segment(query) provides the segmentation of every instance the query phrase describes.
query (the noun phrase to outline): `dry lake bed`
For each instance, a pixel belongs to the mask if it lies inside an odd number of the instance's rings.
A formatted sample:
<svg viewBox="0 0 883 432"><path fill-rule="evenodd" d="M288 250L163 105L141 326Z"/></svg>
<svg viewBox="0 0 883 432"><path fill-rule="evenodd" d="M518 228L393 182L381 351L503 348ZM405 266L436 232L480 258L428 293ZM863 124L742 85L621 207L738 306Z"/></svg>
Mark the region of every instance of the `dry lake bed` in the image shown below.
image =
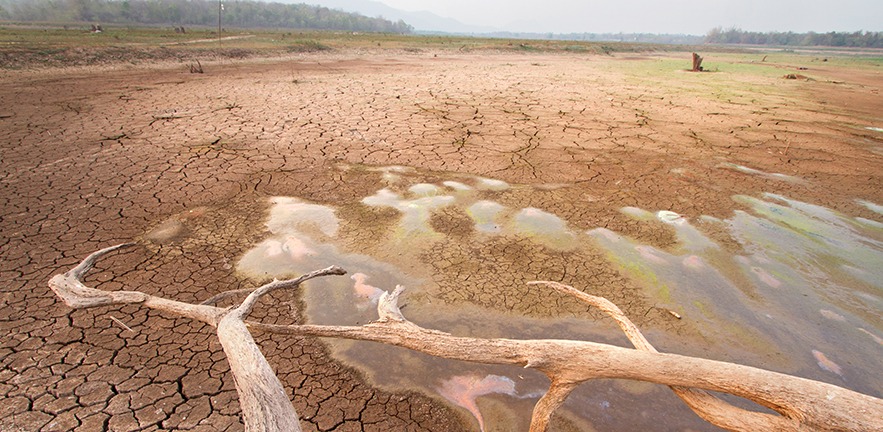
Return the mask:
<svg viewBox="0 0 883 432"><path fill-rule="evenodd" d="M413 50L347 51L204 64L203 75L176 64L6 71L0 73L0 430L243 430L236 393L221 347L208 326L131 306L74 312L56 299L46 282L101 247L134 240L138 245L99 263L88 282L101 289L134 289L193 303L221 292L336 264L350 271L347 277L309 282L303 291L276 294L254 316L268 323L360 324L373 320L379 291L405 284L403 314L420 325L462 335L485 337L583 339L629 346L613 322L588 307L526 282L551 279L614 301L662 351L741 363L831 383L878 397L883 396L883 65L879 57L782 53L704 53L707 73L688 73L689 53L639 53L607 55ZM392 431L526 430L531 407L548 386L544 377L523 369L451 362L376 344L260 335L256 337L290 394L306 430ZM555 420L554 430L713 430L661 385L604 380L582 386Z"/></svg>

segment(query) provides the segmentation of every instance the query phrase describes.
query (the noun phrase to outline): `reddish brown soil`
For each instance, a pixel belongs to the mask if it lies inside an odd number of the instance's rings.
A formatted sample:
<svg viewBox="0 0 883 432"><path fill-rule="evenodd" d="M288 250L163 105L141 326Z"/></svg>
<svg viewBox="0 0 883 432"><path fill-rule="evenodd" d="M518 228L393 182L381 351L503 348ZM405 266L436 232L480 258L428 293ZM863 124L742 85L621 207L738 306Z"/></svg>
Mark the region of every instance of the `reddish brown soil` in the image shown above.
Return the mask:
<svg viewBox="0 0 883 432"><path fill-rule="evenodd" d="M581 192L539 194L532 205L553 211L578 228L606 227L664 247L673 234L636 223L618 212L623 205L726 217L738 207L731 195L773 192L878 221L880 216L855 203L856 198L883 203L883 134L865 127L883 127L883 77L877 70L825 68L808 72L812 81L722 73L648 75L629 68L655 58L624 61L606 57L451 54L372 57L314 55L297 61L206 65L206 75L178 69L22 72L8 73L0 83L0 231L0 430L242 430L235 391L219 343L205 326L132 307L73 312L55 299L45 282L98 248L135 239L172 216L200 235L187 242L149 243L103 262L89 281L102 289L132 288L185 301L202 300L217 292L250 284L234 274L234 263L262 234L263 196L288 195L325 203L352 201L377 191L376 174L341 174L337 164L404 165L430 171L474 174L522 184L565 183L582 185ZM261 336L262 347L289 390L308 430L460 430L466 427L461 416L428 396L390 393L370 387L353 371L331 360L319 340ZM281 296L263 321L283 320L299 307L295 296ZM790 183L718 167L725 162L804 179ZM601 283L621 277L607 265L590 277ZM134 331L125 330L108 317L122 318Z"/></svg>

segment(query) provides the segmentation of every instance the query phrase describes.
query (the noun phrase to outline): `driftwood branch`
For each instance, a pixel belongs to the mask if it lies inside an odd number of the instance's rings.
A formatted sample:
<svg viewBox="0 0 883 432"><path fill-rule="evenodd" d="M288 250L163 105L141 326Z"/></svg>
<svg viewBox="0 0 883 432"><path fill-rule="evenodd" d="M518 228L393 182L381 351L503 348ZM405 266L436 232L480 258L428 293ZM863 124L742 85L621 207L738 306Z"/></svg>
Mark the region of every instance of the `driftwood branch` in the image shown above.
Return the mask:
<svg viewBox="0 0 883 432"><path fill-rule="evenodd" d="M64 274L55 275L49 282L50 288L69 306L76 309L113 305L141 304L148 308L160 310L197 320L216 327L225 310L209 306L197 305L169 300L153 296L137 291L115 291L111 292L99 290L86 286L83 282L83 277L93 266L97 259L111 252L134 245L131 242L102 249L91 254L78 265Z"/></svg>
<svg viewBox="0 0 883 432"><path fill-rule="evenodd" d="M759 431L848 430L883 430L883 400L829 384L736 364L657 352L632 322L611 302L554 282L535 282L599 308L614 319L637 349L631 349L586 341L489 339L457 337L445 332L423 328L407 320L397 304L404 287L399 286L392 292L383 294L378 305L379 320L362 326L272 325L245 320L260 297L279 289L294 288L310 278L346 273L338 267L330 267L287 281L275 281L251 291L238 307L223 309L210 305L243 291L220 294L200 306L163 299L135 291L106 292L85 286L82 279L97 258L127 245L120 245L93 253L75 268L50 280L49 286L73 309L118 304L137 304L203 321L215 327L234 376L247 431L300 431L297 416L281 384L248 330L294 335L341 338L379 342L403 347L439 357L491 364L512 364L539 370L551 379L550 389L535 406L530 431L545 431L553 414L580 383L597 378L631 379L667 385L705 420L729 430ZM778 415L758 413L734 407L702 390L716 391L743 397L775 411Z"/></svg>
<svg viewBox="0 0 883 432"><path fill-rule="evenodd" d="M250 312L260 297L276 290L296 287L301 283L312 278L329 275L341 275L346 273L338 267L331 267L313 272L295 279L280 281L276 280L253 290L237 308L224 309L205 304L196 305L169 300L134 291L104 291L88 287L83 282L83 278L97 259L106 254L132 244L123 244L100 250L90 255L77 266L68 272L54 276L49 282L49 286L68 306L77 309L109 305L135 304L201 321L216 328L218 337L227 358L235 382L245 424L247 431L300 432L297 415L285 392L284 388L246 327L243 320Z"/></svg>
<svg viewBox="0 0 883 432"><path fill-rule="evenodd" d="M282 334L339 338L379 342L404 347L438 357L489 364L511 364L539 370L551 378L552 382L579 383L598 378L630 379L674 386L704 389L736 395L775 409L792 425L785 430L883 430L883 400L825 383L736 364L678 355L643 351L586 341L546 340L481 339L455 336L435 330L425 329L407 321L403 322L377 322L360 326L322 326L310 325L282 326L248 322L249 329ZM780 423L762 422L747 429L730 428L749 431L782 429ZM732 410L731 414L736 417L744 414L744 410Z"/></svg>
<svg viewBox="0 0 883 432"><path fill-rule="evenodd" d="M551 423L552 416L559 407L565 402L567 398L581 382L568 382L554 381L550 383L550 388L538 401L533 410L530 427L530 431L546 431Z"/></svg>
<svg viewBox="0 0 883 432"><path fill-rule="evenodd" d="M673 392L680 398L698 415L706 421L728 430L753 430L780 431L796 430L798 422L788 418L745 410L734 406L702 390L675 386L670 386ZM552 288L560 293L574 297L583 302L598 308L614 320L632 343L639 350L654 353L658 352L650 343L628 317L614 304L605 298L586 294L574 288L557 282L545 281L529 282L529 285L543 285ZM754 401L775 411L776 407L767 405L764 401L759 400Z"/></svg>

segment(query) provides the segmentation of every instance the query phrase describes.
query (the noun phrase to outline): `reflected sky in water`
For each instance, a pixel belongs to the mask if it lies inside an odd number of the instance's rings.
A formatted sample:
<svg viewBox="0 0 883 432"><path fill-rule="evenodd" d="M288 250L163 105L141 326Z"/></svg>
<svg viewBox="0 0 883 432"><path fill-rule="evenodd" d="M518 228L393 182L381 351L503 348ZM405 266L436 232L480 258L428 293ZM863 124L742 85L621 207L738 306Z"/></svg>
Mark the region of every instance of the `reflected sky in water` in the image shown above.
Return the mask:
<svg viewBox="0 0 883 432"><path fill-rule="evenodd" d="M761 197L735 196L735 200L748 208L725 220L703 217L696 225L670 212L658 213L658 220L674 227L680 244L672 251L663 251L603 229L595 229L588 232L622 271L642 284L661 306L672 309L686 318L704 321L700 329L710 340L725 341L748 348L753 344L778 355L803 356L803 361L793 359L793 372L878 395L883 384L880 378L882 353L878 342L883 306L883 233L858 220L823 207L790 199L777 194L765 194ZM702 225L716 225L727 230L742 245L743 253L727 254L702 232ZM652 222L648 212L628 207L622 211L638 220ZM816 365L816 372L806 369Z"/></svg>
<svg viewBox="0 0 883 432"><path fill-rule="evenodd" d="M693 323L713 351L769 360L761 366L842 385L880 397L883 386L883 326L879 312L883 309L883 233L878 222L844 215L823 207L772 194L733 197L745 209L724 220L704 216L691 221L670 210L653 211L628 206L620 211L642 224L661 224L675 231L677 244L664 250L606 229L576 230L556 214L532 207L512 208L495 201L496 195L520 186L482 177L458 178L435 183L411 182L408 169L394 167L380 171L390 186L362 199L361 206L395 210L399 220L382 236L388 247L413 256L415 268L398 268L370 256L341 249L339 210L288 197L271 198L267 226L268 236L242 257L237 268L243 275L257 279L289 277L333 264L346 268L352 277L311 281L304 290L307 320L320 324L357 325L376 319L375 301L381 292L398 284L407 286L402 313L418 324L464 336L585 339L627 346L627 342L611 325L572 318L540 319L505 314L467 305L448 306L420 288L426 283L414 275L421 245L443 238L430 222L441 210L459 212L471 226L471 242L492 242L512 235L559 252L586 248L603 251L616 269L642 288L651 303ZM359 368L374 384L391 388L415 388L459 405L487 429L526 429L532 406L548 385L540 373L513 367L486 366L442 360L394 347L351 341L329 342L335 356ZM690 413L664 386L601 380L580 387L566 403L568 420L584 429L592 428L673 429L715 430ZM711 229L728 232L741 246L739 253L726 250L704 233ZM646 328L649 339L677 345L678 336ZM635 405L647 410L647 417L634 416ZM860 203L873 210L880 206Z"/></svg>

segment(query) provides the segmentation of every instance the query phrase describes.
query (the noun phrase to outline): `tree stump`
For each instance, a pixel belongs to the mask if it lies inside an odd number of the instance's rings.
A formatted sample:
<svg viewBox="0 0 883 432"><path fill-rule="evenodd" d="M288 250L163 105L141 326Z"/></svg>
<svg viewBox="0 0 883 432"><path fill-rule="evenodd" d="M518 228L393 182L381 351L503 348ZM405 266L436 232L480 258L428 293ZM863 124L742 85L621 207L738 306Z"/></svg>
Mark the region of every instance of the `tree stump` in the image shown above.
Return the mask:
<svg viewBox="0 0 883 432"><path fill-rule="evenodd" d="M695 72L699 72L703 70L702 66L701 65L703 58L696 53L694 51L692 54L692 68L691 70Z"/></svg>

